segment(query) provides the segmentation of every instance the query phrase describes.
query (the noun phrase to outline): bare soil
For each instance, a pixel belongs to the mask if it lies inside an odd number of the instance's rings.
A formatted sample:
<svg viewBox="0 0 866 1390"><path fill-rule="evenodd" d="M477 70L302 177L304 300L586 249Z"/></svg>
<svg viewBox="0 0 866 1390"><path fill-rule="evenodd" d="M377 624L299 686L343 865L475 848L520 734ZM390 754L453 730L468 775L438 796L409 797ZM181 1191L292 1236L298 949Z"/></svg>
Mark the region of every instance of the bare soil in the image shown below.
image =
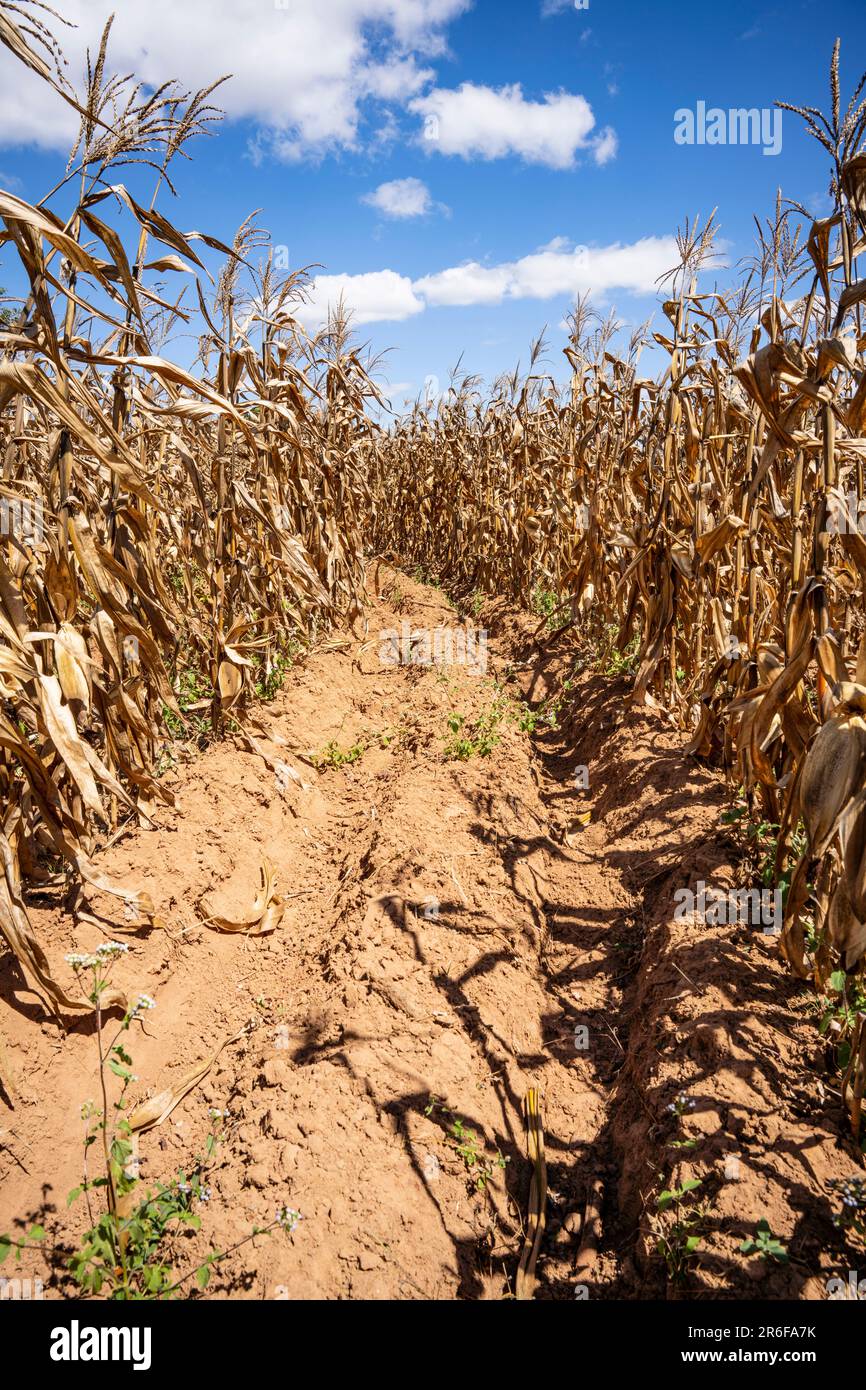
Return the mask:
<svg viewBox="0 0 866 1390"><path fill-rule="evenodd" d="M456 626L460 619L440 592L382 567L372 578L369 607L350 638L327 642L288 678L279 698L259 710L258 751L231 738L165 775L179 804L155 810L155 828L131 827L99 856L104 872L153 896L161 927L140 928L114 897L91 896L105 932L44 895L29 902L35 926L58 975L76 989L63 954L117 938L131 945L114 977L131 994L144 989L158 1004L129 1035L138 1100L154 1095L233 1036L201 1084L139 1142L144 1181L169 1180L204 1151L212 1107L230 1114L211 1167L201 1232L176 1237L172 1264L182 1273L214 1246L225 1250L288 1204L304 1217L293 1234L258 1238L216 1267L208 1295L255 1298L496 1299L511 1294L525 1229L530 1172L521 1110L528 1087L541 1089L548 1170L547 1225L538 1267L537 1298L824 1298L829 1275L857 1267L833 1226L827 1182L858 1167L835 1084L827 1073L808 993L778 962L775 941L753 930L674 918L674 890L697 882L737 883L736 849L719 820L727 798L721 779L689 758L661 713L632 706L626 681L583 675L565 695L557 727L521 728L520 700L540 715L574 665L575 637L535 642L536 619L493 603L475 620L490 631L488 673L380 663L382 628ZM64 1262L87 1224L84 1202L65 1203L82 1176L82 1103L98 1098L98 1070L92 1022L46 1020L7 955L0 959L1 1031L10 1074L0 1092L0 1232L42 1221L49 1237L16 1271L43 1279L47 1296L73 1296ZM677 1282L656 1250L659 1192L699 1177L700 1251ZM275 933L261 937L222 933L202 921L201 896L228 918L255 897L263 856L273 864L287 910ZM450 716L465 715L457 737L500 699L495 745L462 761L446 758ZM742 1255L738 1247L763 1218L789 1251L785 1265ZM307 759L330 744L366 748L353 762L317 769ZM667 1109L681 1093L694 1103L681 1121ZM588 768L589 789L575 785L578 765ZM302 781L278 771L289 762Z"/></svg>

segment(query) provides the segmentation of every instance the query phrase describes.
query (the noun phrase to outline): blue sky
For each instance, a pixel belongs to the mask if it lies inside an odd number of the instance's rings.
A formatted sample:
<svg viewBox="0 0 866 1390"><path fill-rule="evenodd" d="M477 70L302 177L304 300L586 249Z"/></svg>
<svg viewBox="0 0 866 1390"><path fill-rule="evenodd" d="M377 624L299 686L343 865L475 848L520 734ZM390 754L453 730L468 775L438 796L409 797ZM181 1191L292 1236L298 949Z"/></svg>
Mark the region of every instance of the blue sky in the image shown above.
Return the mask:
<svg viewBox="0 0 866 1390"><path fill-rule="evenodd" d="M233 71L220 99L228 114L216 137L193 145L194 162L175 166L179 197L159 206L183 230L197 228L227 239L254 208L293 267L317 263L323 267L306 319L312 327L340 288L357 310L362 334L377 349L392 348L385 372L397 404L435 376L442 386L462 352L464 366L489 379L526 358L529 341L548 324L548 367L564 376L562 321L577 289L590 289L598 306L633 324L644 320L654 308L653 280L672 260L669 238L686 217L717 211L730 264L753 249L753 214L770 215L778 186L819 214L826 212L827 162L794 115L783 114L781 152L765 155L760 144L684 145L674 142L674 113L681 108L769 108L777 98L828 107L828 64L834 38L842 37L843 96L850 92L866 62L866 7L858 0L798 0L766 8L737 0L720 6L592 0L581 10L568 0L237 0L115 0L114 66L152 83L173 75L191 87ZM3 50L0 54L0 185L35 203L59 177L71 128L68 110L21 67ZM62 13L80 26L64 40L74 82L85 43L94 44L112 6L102 0L57 0ZM13 292L22 287L9 253L0 249L0 282ZM142 193L149 181L128 169L117 176ZM178 341L171 351L190 361L192 342Z"/></svg>

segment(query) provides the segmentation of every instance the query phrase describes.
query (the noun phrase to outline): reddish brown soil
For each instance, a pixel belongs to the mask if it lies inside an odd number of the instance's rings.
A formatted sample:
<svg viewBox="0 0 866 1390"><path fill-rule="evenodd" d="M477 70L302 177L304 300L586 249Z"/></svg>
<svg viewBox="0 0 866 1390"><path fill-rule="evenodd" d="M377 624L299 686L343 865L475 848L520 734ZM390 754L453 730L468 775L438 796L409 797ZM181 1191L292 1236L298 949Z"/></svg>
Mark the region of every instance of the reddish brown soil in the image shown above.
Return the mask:
<svg viewBox="0 0 866 1390"><path fill-rule="evenodd" d="M673 919L673 891L696 881L733 882L734 851L718 821L726 800L720 780L682 755L680 738L657 713L632 707L626 682L583 676L563 706L559 729L527 733L506 716L490 756L447 761L448 715L489 710L500 686L534 704L559 691L575 652L567 636L541 651L531 637L535 622L495 604L477 620L491 631L488 676L379 663L379 631L407 619L418 628L459 622L439 592L383 569L362 625L344 644L328 643L291 674L279 699L261 711L263 753L293 765L307 785L279 780L265 758L229 740L166 775L179 807L156 811L156 829L131 829L99 857L104 872L153 896L162 928L141 930L108 896L90 899L132 949L115 970L118 984L154 995L158 1007L129 1033L138 1100L156 1093L249 1024L169 1118L139 1141L144 1180L169 1179L204 1150L212 1105L231 1116L211 1169L201 1232L176 1239L172 1263L183 1272L214 1246L224 1250L287 1204L304 1215L294 1234L259 1238L217 1267L209 1293L254 1298L499 1298L513 1290L530 1186L521 1108L528 1086L542 1091L549 1192L547 1230L538 1266L538 1298L734 1297L823 1298L828 1274L857 1267L832 1225L826 1181L857 1169L835 1083L826 1075L807 993L780 967L773 942L752 931ZM1 1034L12 1077L0 1092L0 1232L42 1220L49 1236L18 1272L42 1277L49 1295L72 1295L63 1262L86 1225L83 1202L65 1203L81 1176L82 1103L98 1095L93 1025L71 1019L68 1033L44 1018L7 956L0 960ZM701 1177L701 1252L678 1287L669 1280L652 1232L658 1191L690 1177ZM260 939L221 933L203 924L196 906L204 892L226 917L253 898L263 855L273 863L288 907L276 932ZM33 920L57 973L74 989L64 952L95 948L105 935L43 898L30 903ZM762 1217L788 1248L790 1263L776 1266L738 1253ZM317 772L302 756L330 743L371 742L358 762ZM479 1163L469 1166L450 1129L458 1121L474 1134ZM666 1108L680 1091L696 1102L680 1126ZM575 790L575 765L589 767L589 791ZM587 1047L575 1048L575 1028L587 1027Z"/></svg>

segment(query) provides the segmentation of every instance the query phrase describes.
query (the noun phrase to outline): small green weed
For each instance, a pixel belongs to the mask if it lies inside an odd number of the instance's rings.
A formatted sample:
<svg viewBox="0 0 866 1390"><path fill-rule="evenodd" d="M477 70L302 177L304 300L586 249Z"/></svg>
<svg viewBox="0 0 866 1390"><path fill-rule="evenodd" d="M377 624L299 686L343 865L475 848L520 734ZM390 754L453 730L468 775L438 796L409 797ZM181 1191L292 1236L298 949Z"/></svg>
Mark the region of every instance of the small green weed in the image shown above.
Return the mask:
<svg viewBox="0 0 866 1390"><path fill-rule="evenodd" d="M674 1283L681 1283L696 1257L702 1241L701 1226L705 1219L705 1213L700 1206L690 1204L691 1197L702 1184L703 1179L688 1179L678 1187L665 1189L658 1193L655 1200L657 1214L653 1222L657 1251L665 1262L669 1276ZM663 1215L670 1212L674 1215L673 1223L667 1224L661 1219Z"/></svg>
<svg viewBox="0 0 866 1390"><path fill-rule="evenodd" d="M359 741L347 748L343 748L335 741L331 741L318 752L313 754L311 761L318 771L327 768L338 768L353 764L361 759L369 746L366 742Z"/></svg>
<svg viewBox="0 0 866 1390"><path fill-rule="evenodd" d="M429 1117L438 1111L447 1117L446 1138L450 1146L463 1162L465 1170L478 1191L483 1191L496 1172L504 1169L509 1161L497 1147L495 1157L489 1157L483 1152L477 1135L448 1107L436 1097L431 1097L430 1102L423 1113Z"/></svg>
<svg viewBox="0 0 866 1390"><path fill-rule="evenodd" d="M505 702L500 696L489 709L472 720L462 714L452 711L447 720L450 738L446 737L444 751L445 760L466 761L476 756L488 757L502 738L498 730L505 713Z"/></svg>
<svg viewBox="0 0 866 1390"><path fill-rule="evenodd" d="M786 1247L774 1236L766 1219L762 1219L757 1224L755 1237L743 1240L739 1246L740 1252L747 1255L757 1254L764 1260L779 1263L786 1263L789 1259Z"/></svg>
<svg viewBox="0 0 866 1390"><path fill-rule="evenodd" d="M88 1001L94 1006L102 1104L101 1109L88 1102L82 1112L85 1122L84 1181L69 1193L67 1206L84 1196L90 1224L68 1263L71 1276L83 1293L118 1300L172 1299L186 1281L192 1277L203 1290L209 1283L213 1266L258 1235L269 1234L279 1228L290 1233L301 1219L299 1213L288 1208L279 1209L274 1220L262 1227L254 1226L250 1234L225 1251L213 1251L180 1276L176 1274L166 1252L168 1244L182 1229L200 1230L201 1221L194 1207L210 1200L211 1193L205 1182L207 1166L214 1154L220 1135L208 1136L205 1157L196 1159L189 1173L180 1169L176 1180L147 1189L139 1180L134 1131L128 1117L128 1090L137 1078L132 1071L132 1061L122 1038L156 1003L143 993L125 1013L113 1039L106 1039L105 997L114 965L129 949L124 943L105 942L92 953L74 952L67 956ZM88 1172L88 1151L99 1142L102 1173L94 1178ZM106 1208L97 1215L91 1198L100 1192ZM119 1094L109 1102L109 1075L119 1084ZM0 1240L0 1259L8 1248L8 1239ZM225 1120L221 1112L211 1111L211 1119Z"/></svg>

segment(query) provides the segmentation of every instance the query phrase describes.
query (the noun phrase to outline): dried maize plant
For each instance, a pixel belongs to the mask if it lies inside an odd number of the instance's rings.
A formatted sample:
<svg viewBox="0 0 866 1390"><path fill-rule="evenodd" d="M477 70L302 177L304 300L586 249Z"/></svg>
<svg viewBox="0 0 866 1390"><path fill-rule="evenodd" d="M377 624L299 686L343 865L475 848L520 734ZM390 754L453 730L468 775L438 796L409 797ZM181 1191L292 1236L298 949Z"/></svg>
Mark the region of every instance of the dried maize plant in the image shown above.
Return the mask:
<svg viewBox="0 0 866 1390"><path fill-rule="evenodd" d="M78 912L88 911L87 885L125 898L145 924L154 914L147 896L106 880L93 868L92 854L121 816L147 817L156 800L170 798L153 769L167 729L183 732L190 709L205 708L215 731L242 716L251 690L290 639L304 641L321 626L356 614L363 577L360 519L368 504L359 457L369 431L363 407L374 390L344 329L308 339L291 313L304 296L304 275L275 273L263 234L248 219L230 247L201 232L182 233L156 208L160 194L174 194L171 169L220 114L210 99L216 85L190 95L171 82L146 93L130 78L107 75L108 22L79 94L67 84L59 46L43 21L46 5L0 1L0 39L79 113L81 126L63 178L37 206L0 191L0 245L17 255L29 289L23 309L0 326L0 682L1 930L29 986L55 1014L78 1006L57 981L27 917L22 885L71 882ZM197 364L185 370L160 352L175 325L187 324L194 312L204 324ZM117 170L132 163L153 174L153 195L145 206L117 178ZM226 259L215 282L201 259L205 248ZM188 287L175 296L164 286L176 276ZM48 206L56 198L69 210L61 217ZM190 686L200 698L177 700Z"/></svg>
<svg viewBox="0 0 866 1390"><path fill-rule="evenodd" d="M642 332L620 356L613 351L616 324L596 322L585 300L575 307L566 354L573 375L566 393L536 373L537 346L528 375L498 382L484 399L469 378L434 404L420 402L370 446L371 544L380 551L444 577L459 589L478 587L526 601L541 581L586 628L615 625L619 648L639 639L634 698L660 706L691 736L690 751L723 764L757 815L779 826L777 874L806 837L787 895L781 948L793 970L824 988L831 971L862 972L866 945L866 643L863 605L866 570L863 475L866 446L866 343L861 318L866 285L855 268L866 247L866 75L842 107L837 41L830 64L831 113L779 103L802 120L830 158L832 214L818 219L779 196L772 218L758 225L757 253L732 290L698 290L713 262L714 222L687 224L678 237L679 263L662 281L667 329L652 336L669 357L668 369L655 381L637 375ZM866 1081L866 1015L858 1016L844 1087L856 1128Z"/></svg>
<svg viewBox="0 0 866 1390"><path fill-rule="evenodd" d="M543 338L532 345L528 374L517 372L496 382L488 400L481 400L476 377L454 375L450 387L436 403L418 402L412 412L376 438L369 452L369 478L373 498L371 543L375 549L447 574L457 588L497 591L526 602L537 584L568 595L575 613L590 610L596 589L615 600L616 586L611 564L612 550L599 518L626 514L633 475L641 474L640 428L632 412L631 395L643 334L635 334L627 363L613 360L605 347L615 327L609 323L590 336L591 312L585 303L576 313L568 351L575 367L575 385L565 401L550 378L537 370L544 352ZM592 390L584 390L584 377L592 382Z"/></svg>

